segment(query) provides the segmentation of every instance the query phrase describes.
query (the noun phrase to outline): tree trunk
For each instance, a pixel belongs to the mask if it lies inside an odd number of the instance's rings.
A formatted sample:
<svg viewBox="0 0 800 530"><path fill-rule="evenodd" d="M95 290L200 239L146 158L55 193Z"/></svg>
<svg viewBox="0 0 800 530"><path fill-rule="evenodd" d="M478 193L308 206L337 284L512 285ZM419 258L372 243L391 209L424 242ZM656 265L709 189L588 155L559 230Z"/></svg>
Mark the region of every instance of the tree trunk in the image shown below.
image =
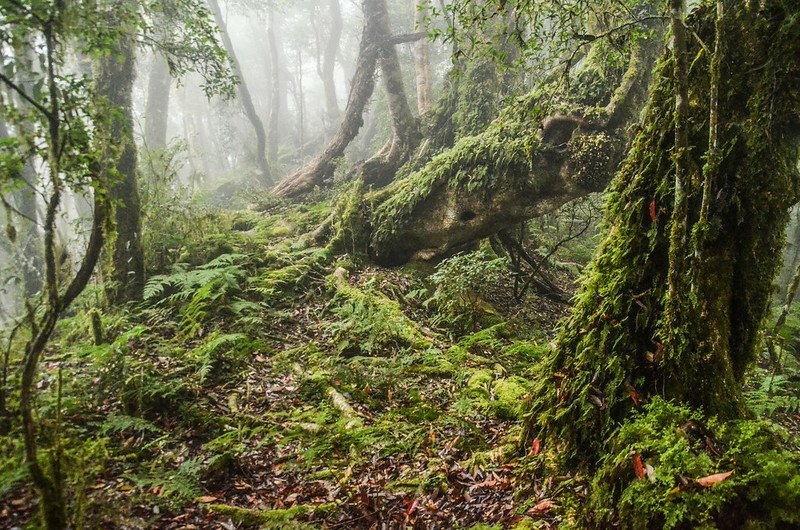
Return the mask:
<svg viewBox="0 0 800 530"><path fill-rule="evenodd" d="M394 179L398 169L407 161L418 146L422 138L418 121L411 112L405 90L398 54L394 45L382 46L378 61L392 119L392 136L380 152L356 168L355 173L363 178L366 184L379 187L384 186ZM381 0L377 20L379 34L390 35L390 22L385 0Z"/></svg>
<svg viewBox="0 0 800 530"><path fill-rule="evenodd" d="M724 155L718 169L715 197L705 222L699 222L703 191L694 178L685 183L687 224L698 252L685 256L686 277L694 279L693 289L678 290L672 302L681 309L669 315L665 310L668 287L670 244L675 196L676 95L680 80L675 80L669 59L659 65L644 125L612 187L606 214L607 232L573 312L559 338L538 385L530 429L531 434L556 439L567 455L577 460L594 462L609 438L640 400L658 395L701 408L707 413L736 418L741 414L745 371L755 358L763 319L768 309L790 205L797 200L800 127L800 42L797 38L797 8L784 8L784 2L768 0L757 3L739 3L725 14L725 59L720 77L718 112L722 123L734 125L719 128L719 139ZM694 168L707 152L710 81L707 55L701 55L690 73L688 91L688 155ZM712 10L701 10L687 22L704 43L714 41L715 22ZM697 40L689 39L689 57L699 57ZM681 341L666 345L665 339L679 329Z"/></svg>
<svg viewBox="0 0 800 530"><path fill-rule="evenodd" d="M530 116L545 104L535 92L506 109L482 134L465 137L417 171L367 198L373 203L370 223L372 228L368 252L375 261L387 265L398 265L413 260L438 260L472 243L525 220L553 211L570 200L594 191L601 191L611 179L623 156L627 141L626 130L636 119L645 101L652 67L663 45L658 38L641 39L632 55L627 72L607 105L587 110L576 106L573 114L556 113L543 117L541 122L531 122Z"/></svg>
<svg viewBox="0 0 800 530"><path fill-rule="evenodd" d="M324 51L322 61L321 75L324 86L327 119L329 123L337 123L341 113L338 102L335 79L335 71L336 61L339 51L341 38L343 30L343 22L339 0L329 0L330 26L330 31Z"/></svg>
<svg viewBox="0 0 800 530"><path fill-rule="evenodd" d="M433 85L430 61L430 46L427 39L421 39L415 44L414 49L415 73L417 97L417 108L420 116L424 115L431 106L433 98ZM415 10L415 25L417 30L424 30L424 20L428 12L428 3L424 0L410 0Z"/></svg>
<svg viewBox="0 0 800 530"><path fill-rule="evenodd" d="M279 197L298 197L312 190L333 174L335 160L342 156L347 147L357 135L363 123L363 112L374 90L374 74L381 48L382 38L387 37L379 32L380 24L379 20L382 0L364 0L365 25L363 30L355 74L353 79L346 109L338 130L323 152L314 159L278 184L273 191Z"/></svg>
<svg viewBox="0 0 800 530"><path fill-rule="evenodd" d="M299 48L297 51L297 98L296 96L298 113L298 134L299 138L298 145L298 151L302 152L305 141L305 99L303 77L303 69L302 52Z"/></svg>
<svg viewBox="0 0 800 530"><path fill-rule="evenodd" d="M23 278L25 296L32 297L42 290L43 284L42 270L43 266L41 255L42 234L39 228L40 218L36 189L37 181L37 174L32 157L26 157L25 163L22 170L22 177L26 185L16 195L20 213L25 219L21 225L23 227L18 235L21 249L21 263L20 267ZM29 79L20 78L19 83L26 93L32 93L32 87ZM28 124L22 122L20 126L24 136L30 136L32 132ZM17 103L22 109L29 104L21 98L17 97ZM28 60L33 61L33 52L28 50L29 55Z"/></svg>
<svg viewBox="0 0 800 530"><path fill-rule="evenodd" d="M281 112L283 104L282 85L282 78L283 72L280 59L281 53L278 47L277 29L276 25L274 4L273 6L271 2L269 9L267 35L269 49L271 70L271 94L269 122L269 135L268 142L269 154L272 160L276 160L278 156Z"/></svg>
<svg viewBox="0 0 800 530"><path fill-rule="evenodd" d="M257 139L256 152L257 178L263 185L272 185L274 182L267 159L266 150L267 137L263 124L254 106L250 92L246 83L229 34L217 0L207 0L208 5L215 18L224 47L231 59L234 72L239 79L238 94L246 116L252 125Z"/></svg>
<svg viewBox="0 0 800 530"><path fill-rule="evenodd" d="M151 152L157 152L164 149L167 143L167 134L171 81L169 67L165 59L160 54L155 54L153 58L148 86L148 92L145 113L145 122L144 141L146 149Z"/></svg>
<svg viewBox="0 0 800 530"><path fill-rule="evenodd" d="M108 113L107 121L101 124L103 137L109 145L103 159L106 163L102 170L111 183L110 196L114 202L114 217L117 236L113 239L112 278L115 284L110 292L112 304L141 298L145 280L145 272L141 233L141 213L136 171L137 167L137 151L133 133L132 92L135 75L135 42L132 35L122 32L110 51L96 61L94 75L98 93L115 112Z"/></svg>

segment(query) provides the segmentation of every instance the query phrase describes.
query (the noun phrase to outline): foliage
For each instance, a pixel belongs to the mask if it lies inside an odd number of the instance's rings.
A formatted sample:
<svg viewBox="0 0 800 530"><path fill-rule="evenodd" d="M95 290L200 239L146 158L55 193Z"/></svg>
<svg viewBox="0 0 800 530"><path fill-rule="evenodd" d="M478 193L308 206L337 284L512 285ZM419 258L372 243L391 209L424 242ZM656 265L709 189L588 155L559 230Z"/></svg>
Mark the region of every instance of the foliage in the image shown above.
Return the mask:
<svg viewBox="0 0 800 530"><path fill-rule="evenodd" d="M425 302L426 307L432 307L435 311L432 322L437 325L442 325L456 332L473 331L483 315L495 312L486 300L486 295L496 288L501 278L508 270L508 259L495 257L484 251L476 251L471 253L461 254L447 259L440 263L429 279L433 287L433 293Z"/></svg>
<svg viewBox="0 0 800 530"><path fill-rule="evenodd" d="M362 287L355 287L348 284L346 279L334 276L332 281L335 291L331 311L338 319L326 325L326 331L331 334L337 351L341 353L355 351L364 355L385 354L398 348L412 347L425 348L428 342L416 325L405 316L397 302L390 299L375 289L375 281L371 280Z"/></svg>
<svg viewBox="0 0 800 530"><path fill-rule="evenodd" d="M248 256L239 254L224 254L204 265L191 270L177 267L177 271L169 275L161 275L152 277L145 286L144 300L165 307L177 309L181 315L180 330L185 337L192 337L200 333L204 322L215 315L221 304L231 301L242 292L242 285L247 273Z"/></svg>
<svg viewBox="0 0 800 530"><path fill-rule="evenodd" d="M149 270L160 274L178 262L205 263L216 254L230 253L233 249L220 237L214 238L228 222L221 213L214 210L205 203L203 196L193 191L191 186L180 184L179 169L183 166L186 153L186 144L179 142L174 142L159 152L147 152L141 161L138 181L141 202L143 230L142 238L145 260Z"/></svg>
<svg viewBox="0 0 800 530"><path fill-rule="evenodd" d="M759 381L755 388L745 392L746 403L751 410L760 416L771 417L777 412L782 412L790 414L800 414L800 385L789 376L781 374L770 374L760 369L757 373Z"/></svg>

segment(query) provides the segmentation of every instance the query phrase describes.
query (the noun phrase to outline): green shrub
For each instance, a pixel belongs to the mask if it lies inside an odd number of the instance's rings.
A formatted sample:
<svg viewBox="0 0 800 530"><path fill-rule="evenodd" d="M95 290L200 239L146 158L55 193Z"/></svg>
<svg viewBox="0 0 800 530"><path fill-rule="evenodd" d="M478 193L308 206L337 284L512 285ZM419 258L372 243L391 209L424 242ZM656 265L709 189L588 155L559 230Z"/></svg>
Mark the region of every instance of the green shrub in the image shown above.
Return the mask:
<svg viewBox="0 0 800 530"><path fill-rule="evenodd" d="M463 332L474 330L482 315L494 312L486 301L487 295L500 283L502 275L508 271L508 261L504 258L497 258L484 251L477 251L451 257L438 265L435 273L429 277L434 289L433 294L425 301L425 305L434 309L433 323L450 329L456 332Z"/></svg>

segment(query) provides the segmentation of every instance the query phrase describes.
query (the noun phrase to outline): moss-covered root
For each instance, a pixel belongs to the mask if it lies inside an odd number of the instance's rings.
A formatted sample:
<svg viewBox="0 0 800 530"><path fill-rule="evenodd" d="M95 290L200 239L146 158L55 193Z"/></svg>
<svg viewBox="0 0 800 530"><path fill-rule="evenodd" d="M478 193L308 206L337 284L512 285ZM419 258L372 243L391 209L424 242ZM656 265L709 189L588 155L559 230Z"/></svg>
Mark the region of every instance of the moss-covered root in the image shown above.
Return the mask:
<svg viewBox="0 0 800 530"><path fill-rule="evenodd" d="M219 514L230 517L232 521L245 527L258 527L264 530L294 530L313 529L312 525L296 521L298 518L315 513L327 511L335 507L335 504L330 503L316 506L300 505L287 509L265 510L255 510L233 506L217 504L209 505L210 510Z"/></svg>

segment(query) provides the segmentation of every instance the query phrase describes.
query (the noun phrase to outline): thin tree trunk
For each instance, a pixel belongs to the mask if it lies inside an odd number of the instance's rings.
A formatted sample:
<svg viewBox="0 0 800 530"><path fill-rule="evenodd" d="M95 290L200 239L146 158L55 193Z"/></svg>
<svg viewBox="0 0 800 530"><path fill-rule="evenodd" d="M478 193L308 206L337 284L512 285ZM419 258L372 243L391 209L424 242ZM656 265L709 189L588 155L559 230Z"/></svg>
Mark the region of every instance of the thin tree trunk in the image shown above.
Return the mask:
<svg viewBox="0 0 800 530"><path fill-rule="evenodd" d="M283 73L281 62L281 52L278 39L274 4L273 6L271 2L269 9L269 16L267 34L269 49L272 76L271 81L271 100L269 120L269 135L268 142L269 156L273 161L277 160L278 154L279 144L281 112L283 107L284 100L283 93Z"/></svg>
<svg viewBox="0 0 800 530"><path fill-rule="evenodd" d="M146 149L153 153L166 148L171 82L169 67L165 59L159 54L154 54L148 84L148 92L145 113L145 123L144 140Z"/></svg>
<svg viewBox="0 0 800 530"><path fill-rule="evenodd" d="M131 35L122 33L108 54L97 60L94 72L98 93L115 112L109 113L108 121L102 124L103 134L109 145L104 161L103 171L111 183L110 196L115 202L116 237L114 241L112 278L115 284L110 294L113 303L139 299L142 295L145 278L145 270L141 234L141 216L137 177L137 151L133 134L132 91L135 78L135 41Z"/></svg>
<svg viewBox="0 0 800 530"><path fill-rule="evenodd" d="M23 228L18 235L21 245L21 271L23 275L24 289L26 296L32 297L41 291L43 286L41 250L42 237L39 226L40 220L36 189L37 177L34 161L31 157L27 157L22 170L22 177L26 186L17 193L19 212L27 219L22 223ZM19 83L28 94L32 92L32 83L27 79L19 79ZM20 124L23 136L30 136L32 132L29 125L25 123ZM29 104L18 96L17 103L22 109ZM33 61L33 52L29 51L29 61Z"/></svg>
<svg viewBox="0 0 800 530"><path fill-rule="evenodd" d="M336 59L339 52L340 44L343 28L343 22L339 0L328 0L330 19L330 31L326 45L323 53L321 75L324 86L327 119L329 123L336 123L341 113L338 102L335 79L335 73Z"/></svg>
<svg viewBox="0 0 800 530"><path fill-rule="evenodd" d="M378 56L381 50L381 38L386 36L379 33L381 0L364 0L365 25L363 30L355 74L353 79L346 109L338 130L323 152L307 164L285 179L275 187L274 192L279 197L297 197L312 190L333 174L335 160L343 155L346 148L357 135L363 123L363 112L374 90L374 77Z"/></svg>
<svg viewBox="0 0 800 530"><path fill-rule="evenodd" d="M298 83L298 98L299 102L298 106L299 116L299 148L301 152L305 142L305 99L303 77L303 70L302 51L298 49L297 53L298 73L297 77Z"/></svg>
<svg viewBox="0 0 800 530"><path fill-rule="evenodd" d="M266 148L267 137L263 124L254 106L250 92L243 75L242 69L237 57L217 0L207 0L208 5L214 16L224 46L231 59L234 72L239 79L238 94L246 116L252 125L257 139L256 152L257 177L260 182L266 185L270 185L274 183L267 159Z"/></svg>
<svg viewBox="0 0 800 530"><path fill-rule="evenodd" d="M430 59L430 46L427 39L420 39L414 46L415 73L417 96L417 107L419 115L425 114L432 104L433 96L433 86ZM415 10L415 26L418 31L424 29L424 20L428 12L428 2L425 0L410 0Z"/></svg>

